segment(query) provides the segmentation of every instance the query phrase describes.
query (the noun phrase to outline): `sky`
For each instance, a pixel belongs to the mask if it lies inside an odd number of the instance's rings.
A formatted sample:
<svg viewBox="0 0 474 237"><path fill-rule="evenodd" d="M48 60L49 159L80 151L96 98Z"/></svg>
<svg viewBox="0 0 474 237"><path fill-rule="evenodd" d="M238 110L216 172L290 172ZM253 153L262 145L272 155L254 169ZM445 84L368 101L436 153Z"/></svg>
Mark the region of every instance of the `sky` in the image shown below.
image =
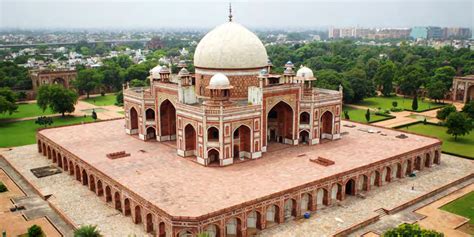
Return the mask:
<svg viewBox="0 0 474 237"><path fill-rule="evenodd" d="M232 1L234 20L248 27L254 28L291 29L324 28L332 26L337 27L348 27L352 26L381 28L386 27L440 26L468 27L474 28L474 0L344 0L299 0L295 1L285 0L274 1L254 0L241 1ZM210 1L182 0L169 1L155 0L0 0L0 28L43 29L54 29L58 28L69 29L87 28L102 29L151 29L174 28L210 28L227 21L229 1Z"/></svg>

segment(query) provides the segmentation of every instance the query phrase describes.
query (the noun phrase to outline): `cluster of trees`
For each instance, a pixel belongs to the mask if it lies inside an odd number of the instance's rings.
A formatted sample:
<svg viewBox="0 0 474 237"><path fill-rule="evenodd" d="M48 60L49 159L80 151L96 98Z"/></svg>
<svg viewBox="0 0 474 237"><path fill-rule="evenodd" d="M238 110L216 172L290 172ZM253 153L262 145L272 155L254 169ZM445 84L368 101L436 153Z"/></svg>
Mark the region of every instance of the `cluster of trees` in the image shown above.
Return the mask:
<svg viewBox="0 0 474 237"><path fill-rule="evenodd" d="M281 73L286 62L290 60L296 65L305 65L314 70L317 78L315 86L331 89L336 89L341 84L344 88L344 102L355 102L375 94L376 89L380 90L384 96L389 96L393 91L395 86L400 88L401 92L407 95L414 95L422 89L427 89L429 97L440 101L452 85L452 78L456 75L474 74L474 52L468 49L460 49L456 50L452 47L445 47L438 49L422 46L410 46L404 43L399 46L375 46L357 45L351 41L346 40L326 43L320 42L313 42L308 44L278 45L271 45L266 48L274 67L274 71Z"/></svg>
<svg viewBox="0 0 474 237"><path fill-rule="evenodd" d="M32 88L32 84L28 74L28 70L25 68L17 65L16 63L7 61L0 61L0 87L8 87L15 90L28 90Z"/></svg>
<svg viewBox="0 0 474 237"><path fill-rule="evenodd" d="M462 110L458 112L455 106L451 105L445 107L437 111L437 118L441 120L441 124L445 125L447 128L447 134L453 135L456 141L458 136L463 136L469 134L474 127L474 101L469 101L471 102L466 103L462 109Z"/></svg>

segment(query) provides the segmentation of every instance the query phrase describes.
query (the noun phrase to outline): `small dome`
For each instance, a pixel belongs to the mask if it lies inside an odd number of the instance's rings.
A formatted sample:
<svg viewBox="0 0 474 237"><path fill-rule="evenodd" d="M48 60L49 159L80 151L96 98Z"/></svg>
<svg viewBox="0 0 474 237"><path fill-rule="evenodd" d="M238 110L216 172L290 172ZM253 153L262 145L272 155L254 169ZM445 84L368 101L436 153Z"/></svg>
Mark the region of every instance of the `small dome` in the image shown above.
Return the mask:
<svg viewBox="0 0 474 237"><path fill-rule="evenodd" d="M301 66L299 70L297 71L296 76L296 77L301 78L307 80L312 80L316 79L314 77L313 71L309 68L305 66Z"/></svg>
<svg viewBox="0 0 474 237"><path fill-rule="evenodd" d="M209 85L207 88L210 89L227 89L231 88L231 86L229 80L225 75L221 73L216 73L218 74L213 75L210 80Z"/></svg>
<svg viewBox="0 0 474 237"><path fill-rule="evenodd" d="M160 79L160 73L163 67L160 65L158 65L156 66L149 71L150 74L152 78L156 79Z"/></svg>
<svg viewBox="0 0 474 237"><path fill-rule="evenodd" d="M179 71L178 75L181 76L188 76L189 75L189 71L185 68L183 68Z"/></svg>
<svg viewBox="0 0 474 237"><path fill-rule="evenodd" d="M286 67L285 71L284 72L285 75L294 75L294 71L293 71L292 67Z"/></svg>
<svg viewBox="0 0 474 237"><path fill-rule="evenodd" d="M290 61L289 61L285 64L285 68L293 68L294 66L294 64Z"/></svg>
<svg viewBox="0 0 474 237"><path fill-rule="evenodd" d="M232 22L227 22L213 29L202 38L196 48L194 56L194 64L196 67L216 69L240 69L261 68L267 66L268 56L265 47L258 37L252 32L238 23Z"/></svg>

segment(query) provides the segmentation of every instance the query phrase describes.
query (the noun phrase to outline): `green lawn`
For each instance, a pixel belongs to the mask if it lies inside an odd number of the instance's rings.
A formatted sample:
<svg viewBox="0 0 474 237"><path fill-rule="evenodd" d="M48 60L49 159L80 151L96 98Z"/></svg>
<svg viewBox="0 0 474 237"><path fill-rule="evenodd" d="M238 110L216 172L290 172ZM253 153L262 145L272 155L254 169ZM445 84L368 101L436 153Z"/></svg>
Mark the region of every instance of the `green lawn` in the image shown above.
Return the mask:
<svg viewBox="0 0 474 237"><path fill-rule="evenodd" d="M393 100L398 102L398 108L406 109L411 110L412 108L412 98L405 98L397 96L386 97L380 96L376 96L378 97L373 97L367 98L355 104L359 105L374 108L389 109L393 107L392 104ZM443 104L438 104L428 101L430 100L421 101L421 99L418 99L418 110L416 111L421 111L429 109L443 106Z"/></svg>
<svg viewBox="0 0 474 237"><path fill-rule="evenodd" d="M471 192L447 204L441 207L440 209L459 215L467 218L470 219L469 223L473 225L474 225L474 191L471 191Z"/></svg>
<svg viewBox="0 0 474 237"><path fill-rule="evenodd" d="M82 100L84 101L97 106L101 106L114 105L116 101L116 95L114 94L108 94L104 96L89 97L91 98L87 99Z"/></svg>
<svg viewBox="0 0 474 237"><path fill-rule="evenodd" d="M400 129L421 134L432 136L436 137L443 141L442 150L444 151L469 157L474 160L474 131L467 135L466 136L458 137L457 141L455 141L453 136L446 134L447 127L445 127L428 124L424 125L422 122L417 124L411 125L407 127L401 127Z"/></svg>
<svg viewBox="0 0 474 237"><path fill-rule="evenodd" d="M362 109L360 109L348 106L343 106L343 111L348 111L349 115L351 121L366 123L367 123L366 118L365 119L366 110ZM374 114L375 113L371 112L370 121L370 122L374 122L379 121L383 119L387 118L387 117ZM342 114L343 119L344 118L344 114Z"/></svg>
<svg viewBox="0 0 474 237"><path fill-rule="evenodd" d="M18 108L17 111L19 111L11 114L11 115L7 113L3 114L0 114L0 120L9 119L13 119L30 117L34 117L46 115L53 114L53 113L49 108L43 112L42 109L39 108L36 103L31 103L33 104L18 104Z"/></svg>
<svg viewBox="0 0 474 237"><path fill-rule="evenodd" d="M39 125L35 124L35 120L27 120L23 121L9 122L4 123L0 123L0 147L8 147L19 146L23 145L32 144L36 142L35 137L37 129L41 127ZM77 124L83 121L88 122L93 120L90 116L85 118L83 117L70 117L68 116L63 118L59 117L52 118L54 122L52 126L57 126L71 124Z"/></svg>

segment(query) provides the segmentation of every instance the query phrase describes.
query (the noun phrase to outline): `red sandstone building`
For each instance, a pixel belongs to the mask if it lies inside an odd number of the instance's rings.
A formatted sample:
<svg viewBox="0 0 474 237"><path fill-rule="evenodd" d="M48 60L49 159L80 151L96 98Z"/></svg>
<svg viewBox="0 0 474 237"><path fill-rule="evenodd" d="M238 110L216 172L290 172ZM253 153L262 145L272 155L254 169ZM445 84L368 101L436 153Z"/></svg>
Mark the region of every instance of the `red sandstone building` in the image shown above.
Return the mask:
<svg viewBox="0 0 474 237"><path fill-rule="evenodd" d="M287 63L284 75L272 74L265 48L256 35L237 23L229 21L208 33L197 46L194 59L195 74L190 74L183 65L178 74L172 74L168 68L159 66L151 70L150 88L128 88L124 91L125 119L41 130L37 135L39 151L105 201L137 224L142 224L146 231L160 237L191 236L206 232L211 236L251 236L259 231L302 216L306 212L314 212L343 201L346 197L370 191L411 174L440 163L440 140L412 134L402 135L398 131L345 121L341 121L342 89L336 91L312 88L313 73L309 68L301 67L295 72L291 62Z"/></svg>

